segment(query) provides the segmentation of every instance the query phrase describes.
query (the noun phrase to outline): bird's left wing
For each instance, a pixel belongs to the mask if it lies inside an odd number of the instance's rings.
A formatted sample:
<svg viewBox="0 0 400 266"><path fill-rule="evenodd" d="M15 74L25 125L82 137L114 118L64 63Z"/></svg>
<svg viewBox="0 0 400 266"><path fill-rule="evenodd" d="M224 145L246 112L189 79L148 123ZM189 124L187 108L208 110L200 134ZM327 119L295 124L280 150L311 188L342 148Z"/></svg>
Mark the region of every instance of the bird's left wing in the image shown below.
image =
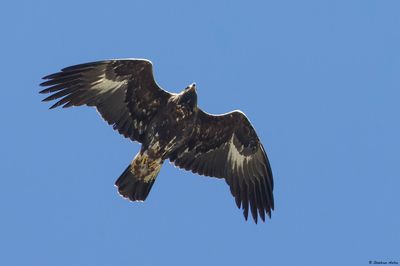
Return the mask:
<svg viewBox="0 0 400 266"><path fill-rule="evenodd" d="M265 213L270 216L274 207L273 192L273 176L267 156L263 147L253 127L245 115L239 111L235 111L224 115L214 116L199 110L195 132L191 139L184 145L173 152L169 159L177 166L201 175L224 178L230 187L231 193L235 198L238 208L242 207L244 215L247 221L249 206L253 217L256 224L258 215L265 221Z"/></svg>
<svg viewBox="0 0 400 266"><path fill-rule="evenodd" d="M48 87L39 93L51 93L51 95L42 101L59 100L49 108L60 106L65 107L85 105L91 106L95 106L103 118L116 130L121 134L126 137L136 141L143 142L144 134L148 123L157 112L161 106L167 102L171 94L161 89L157 84L153 76L152 65L150 61L143 59L116 59L87 63L73 66L62 69L60 72L43 77L46 81L40 84L42 86Z"/></svg>

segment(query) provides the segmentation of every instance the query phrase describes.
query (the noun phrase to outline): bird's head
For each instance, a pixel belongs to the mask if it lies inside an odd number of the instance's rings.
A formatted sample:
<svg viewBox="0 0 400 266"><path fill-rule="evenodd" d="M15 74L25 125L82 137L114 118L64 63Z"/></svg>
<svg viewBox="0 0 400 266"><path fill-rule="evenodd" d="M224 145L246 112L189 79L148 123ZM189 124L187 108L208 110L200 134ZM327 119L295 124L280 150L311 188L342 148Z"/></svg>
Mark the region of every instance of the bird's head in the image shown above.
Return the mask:
<svg viewBox="0 0 400 266"><path fill-rule="evenodd" d="M197 96L196 87L195 83L193 83L187 87L181 94L179 100L179 104L185 106L190 109L194 109L197 105Z"/></svg>

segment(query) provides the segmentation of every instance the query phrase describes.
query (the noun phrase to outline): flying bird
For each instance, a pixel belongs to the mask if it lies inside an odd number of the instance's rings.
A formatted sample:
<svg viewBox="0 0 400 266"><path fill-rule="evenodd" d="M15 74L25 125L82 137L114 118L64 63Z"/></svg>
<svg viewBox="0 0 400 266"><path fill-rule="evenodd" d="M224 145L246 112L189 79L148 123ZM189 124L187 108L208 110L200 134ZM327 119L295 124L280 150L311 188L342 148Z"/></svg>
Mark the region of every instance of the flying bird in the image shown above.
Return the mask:
<svg viewBox="0 0 400 266"><path fill-rule="evenodd" d="M273 176L265 150L248 118L239 110L220 115L212 115L201 110L197 105L196 84L191 84L179 93L171 93L162 89L154 80L152 63L145 59L115 59L81 64L64 68L59 72L44 77L44 82L39 85L46 87L40 93L51 93L44 101L59 100L50 109L60 106L65 107L86 105L96 107L102 118L123 136L142 144L141 149L115 183L120 195L132 201L145 201L165 160L169 160L178 167L201 175L225 179L239 209L242 208L247 221L249 209L256 224L259 216L264 222L266 214L271 218L271 212L274 208L273 187Z"/></svg>

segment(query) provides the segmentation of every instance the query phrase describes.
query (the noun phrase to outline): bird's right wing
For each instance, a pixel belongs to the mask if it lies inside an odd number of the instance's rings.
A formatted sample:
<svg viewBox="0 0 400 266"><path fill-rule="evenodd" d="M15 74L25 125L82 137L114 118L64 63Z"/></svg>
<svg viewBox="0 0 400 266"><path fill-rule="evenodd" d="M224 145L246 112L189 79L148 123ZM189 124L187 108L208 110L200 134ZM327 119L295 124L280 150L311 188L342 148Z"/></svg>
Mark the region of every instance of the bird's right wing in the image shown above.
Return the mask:
<svg viewBox="0 0 400 266"><path fill-rule="evenodd" d="M243 213L247 221L250 206L251 213L255 222L257 223L257 213L264 222L266 213L269 217L274 207L273 190L273 178L271 168L265 151L253 127L245 115L241 111L236 111L222 115L211 115L199 110L196 124L195 125L195 132L186 144L174 151L169 158L176 166L202 175L220 178L224 178L230 187L232 194L235 198L237 206L243 208Z"/></svg>
<svg viewBox="0 0 400 266"><path fill-rule="evenodd" d="M60 106L65 107L85 105L91 106L95 106L103 118L116 130L122 135L135 141L143 142L144 134L148 124L157 112L160 106L164 105L168 100L171 94L160 88L154 80L151 61L141 59L118 59L112 60L100 61L76 65L62 69L60 72L43 77L46 81L40 84L46 88L39 93L53 93L42 101L59 100L49 108Z"/></svg>

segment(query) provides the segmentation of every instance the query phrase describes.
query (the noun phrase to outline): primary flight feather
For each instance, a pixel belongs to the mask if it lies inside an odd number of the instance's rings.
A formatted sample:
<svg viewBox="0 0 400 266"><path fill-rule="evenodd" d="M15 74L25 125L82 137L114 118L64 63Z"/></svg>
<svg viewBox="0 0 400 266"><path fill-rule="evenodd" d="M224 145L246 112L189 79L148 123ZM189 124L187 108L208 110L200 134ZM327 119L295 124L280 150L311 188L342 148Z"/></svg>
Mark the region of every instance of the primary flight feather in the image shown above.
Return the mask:
<svg viewBox="0 0 400 266"><path fill-rule="evenodd" d="M195 84L191 84L179 94L170 93L160 88L153 77L152 63L144 59L115 59L81 64L65 68L59 72L44 77L45 81L40 85L46 88L39 93L51 93L44 101L58 100L49 108L86 105L95 106L103 118L116 130L125 137L142 144L141 149L115 183L121 196L133 201L145 201L164 161L169 160L177 166L192 172L211 177L224 178L229 186L238 208L242 208L246 221L250 210L256 224L259 216L265 222L265 215L271 216L271 212L274 208L272 171L265 151L254 129L246 116L240 110L221 115L208 114L197 107L197 96Z"/></svg>

